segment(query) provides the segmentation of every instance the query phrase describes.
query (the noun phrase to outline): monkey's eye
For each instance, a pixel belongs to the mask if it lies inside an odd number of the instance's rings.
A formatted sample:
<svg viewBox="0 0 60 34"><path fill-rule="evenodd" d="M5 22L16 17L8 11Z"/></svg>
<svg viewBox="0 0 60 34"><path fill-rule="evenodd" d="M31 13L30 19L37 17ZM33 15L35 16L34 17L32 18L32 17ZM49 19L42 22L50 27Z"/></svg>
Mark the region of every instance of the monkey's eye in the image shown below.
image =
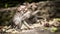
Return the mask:
<svg viewBox="0 0 60 34"><path fill-rule="evenodd" d="M29 9L25 8L22 10L26 11Z"/></svg>
<svg viewBox="0 0 60 34"><path fill-rule="evenodd" d="M20 12L19 10L18 12Z"/></svg>

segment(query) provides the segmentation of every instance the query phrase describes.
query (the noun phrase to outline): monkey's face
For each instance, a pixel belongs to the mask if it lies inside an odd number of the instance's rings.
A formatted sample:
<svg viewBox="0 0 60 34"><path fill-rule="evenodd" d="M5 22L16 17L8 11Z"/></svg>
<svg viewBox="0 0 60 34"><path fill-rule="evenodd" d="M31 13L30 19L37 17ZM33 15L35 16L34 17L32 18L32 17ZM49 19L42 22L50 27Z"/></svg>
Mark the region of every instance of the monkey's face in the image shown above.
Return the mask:
<svg viewBox="0 0 60 34"><path fill-rule="evenodd" d="M19 11L25 11L23 12L27 11L27 7L23 5L22 5L16 9Z"/></svg>

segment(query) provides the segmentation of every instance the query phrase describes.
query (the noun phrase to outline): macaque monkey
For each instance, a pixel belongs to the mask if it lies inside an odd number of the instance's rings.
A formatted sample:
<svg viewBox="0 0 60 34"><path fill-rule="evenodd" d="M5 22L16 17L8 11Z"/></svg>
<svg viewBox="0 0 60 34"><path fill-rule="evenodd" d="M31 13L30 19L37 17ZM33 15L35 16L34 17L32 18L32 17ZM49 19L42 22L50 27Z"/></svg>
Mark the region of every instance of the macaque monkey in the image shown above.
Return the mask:
<svg viewBox="0 0 60 34"><path fill-rule="evenodd" d="M19 29L21 30L22 23L23 24L28 27L29 30L31 28L27 21L28 20L29 22L29 20L33 15L34 17L32 18L36 18L35 21L36 20L37 22L37 17L36 16L36 14L41 10L34 10L38 7L34 4L36 3L30 3L32 4L27 3L23 5L19 5L21 6L17 8L18 12L17 10L16 13L13 18L14 27L17 29ZM42 5L41 9L43 7ZM33 20L33 19L30 20L30 21ZM30 5L30 6L29 7L29 5Z"/></svg>
<svg viewBox="0 0 60 34"><path fill-rule="evenodd" d="M31 28L30 25L25 21L27 20L31 17L33 16L38 12L40 11L36 11L34 12L27 8L30 8L27 6L23 6L25 5L18 7L18 9L16 10L18 10L14 16L13 19L14 24L16 29L21 29L22 24L23 24L29 28L30 29Z"/></svg>

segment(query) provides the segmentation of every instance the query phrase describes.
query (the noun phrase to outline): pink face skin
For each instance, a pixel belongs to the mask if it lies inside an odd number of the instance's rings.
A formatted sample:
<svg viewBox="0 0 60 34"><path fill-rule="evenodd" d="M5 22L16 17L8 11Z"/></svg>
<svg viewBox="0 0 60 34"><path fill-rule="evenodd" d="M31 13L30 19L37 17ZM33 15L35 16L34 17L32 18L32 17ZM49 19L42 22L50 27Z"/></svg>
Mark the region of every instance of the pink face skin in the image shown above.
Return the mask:
<svg viewBox="0 0 60 34"><path fill-rule="evenodd" d="M23 5L17 8L19 9L16 10L21 11L27 11L27 10L26 6L23 6Z"/></svg>

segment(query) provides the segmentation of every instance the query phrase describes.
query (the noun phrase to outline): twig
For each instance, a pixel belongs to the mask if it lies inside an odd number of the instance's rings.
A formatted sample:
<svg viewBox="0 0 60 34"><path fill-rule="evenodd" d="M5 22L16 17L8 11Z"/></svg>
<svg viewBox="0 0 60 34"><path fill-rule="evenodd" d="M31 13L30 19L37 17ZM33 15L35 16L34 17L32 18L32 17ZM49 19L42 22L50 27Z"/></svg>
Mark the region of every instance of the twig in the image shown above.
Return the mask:
<svg viewBox="0 0 60 34"><path fill-rule="evenodd" d="M18 9L16 8L18 7L10 7L12 8L8 8L0 9L0 13L2 11L14 10Z"/></svg>

